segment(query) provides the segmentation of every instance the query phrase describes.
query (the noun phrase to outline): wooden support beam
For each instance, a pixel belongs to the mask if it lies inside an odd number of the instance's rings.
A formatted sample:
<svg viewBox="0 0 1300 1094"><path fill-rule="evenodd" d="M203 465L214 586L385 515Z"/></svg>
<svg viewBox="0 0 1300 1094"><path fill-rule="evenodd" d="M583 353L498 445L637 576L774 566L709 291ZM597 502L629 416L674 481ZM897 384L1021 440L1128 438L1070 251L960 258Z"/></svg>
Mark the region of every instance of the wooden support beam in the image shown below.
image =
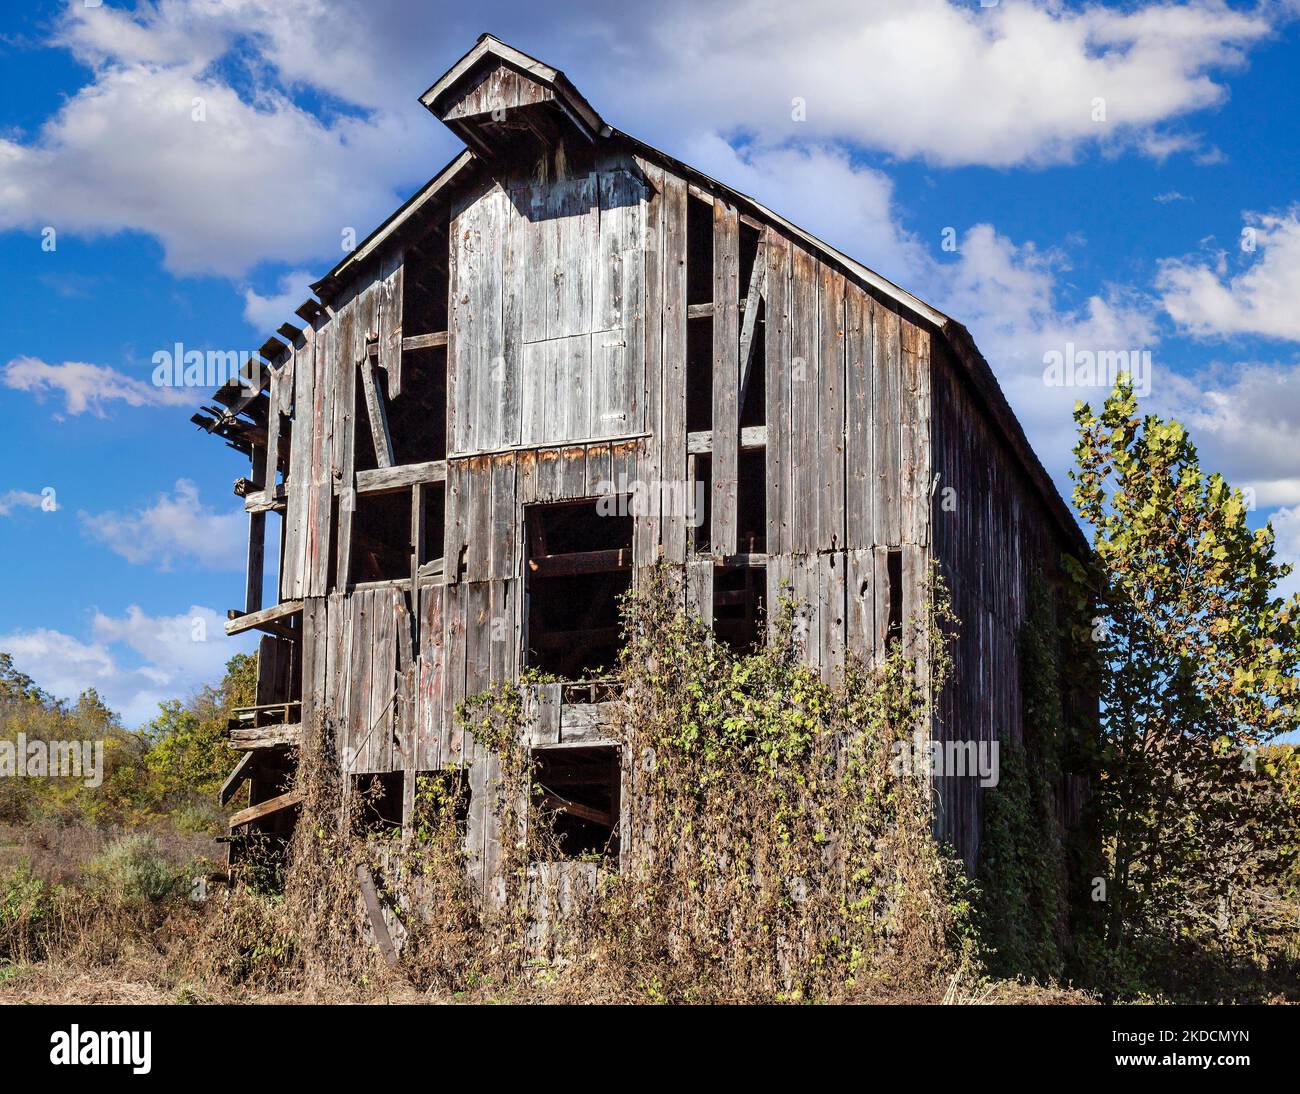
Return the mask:
<svg viewBox="0 0 1300 1094"><path fill-rule="evenodd" d="M235 813L230 819L229 825L232 830L289 808L299 805L304 799L303 792L294 790Z"/></svg>
<svg viewBox="0 0 1300 1094"><path fill-rule="evenodd" d="M540 577L553 576L570 576L582 574L612 572L628 570L632 567L632 549L607 549L546 555L529 559L528 566L530 571Z"/></svg>
<svg viewBox="0 0 1300 1094"><path fill-rule="evenodd" d="M356 473L355 489L358 494L368 494L408 488L417 485L445 481L447 472L447 462L442 460L364 470Z"/></svg>
<svg viewBox="0 0 1300 1094"><path fill-rule="evenodd" d="M739 361L739 411L743 415L747 393L752 374L754 337L760 301L766 288L766 247L760 243L754 261L746 301L740 338Z"/></svg>
<svg viewBox="0 0 1300 1094"><path fill-rule="evenodd" d="M767 447L767 426L752 426L743 428L740 432L740 449L751 450ZM687 450L690 455L709 454L713 451L713 431L698 431L687 434Z"/></svg>
<svg viewBox="0 0 1300 1094"><path fill-rule="evenodd" d="M231 728L229 732L229 746L233 749L241 751L269 749L285 747L296 747L301 741L301 723Z"/></svg>
<svg viewBox="0 0 1300 1094"><path fill-rule="evenodd" d="M407 351L444 346L448 345L448 331L404 336L402 340L402 350Z"/></svg>
<svg viewBox="0 0 1300 1094"><path fill-rule="evenodd" d="M613 828L614 820L612 813L594 808L580 803L572 802L551 793L545 793L539 798L542 806L553 811L560 812L604 826Z"/></svg>
<svg viewBox="0 0 1300 1094"><path fill-rule="evenodd" d="M374 444L377 462L380 468L388 468L394 464L393 448L384 406L375 380L373 359L368 355L360 363L361 374L372 437Z"/></svg>
<svg viewBox="0 0 1300 1094"><path fill-rule="evenodd" d="M245 614L255 614L261 610L264 578L264 558L266 511L249 512L249 526L246 569Z"/></svg>
<svg viewBox="0 0 1300 1094"><path fill-rule="evenodd" d="M247 751L238 761L221 787L219 793L219 800L222 805L226 805L244 780L250 776L252 767L256 761L256 751Z"/></svg>
<svg viewBox="0 0 1300 1094"><path fill-rule="evenodd" d="M737 498L740 406L739 401L739 229L736 208L718 198L713 205L713 288L712 357L713 449L711 461L712 492L710 544L712 551L735 554L737 544L738 503Z"/></svg>
<svg viewBox="0 0 1300 1094"><path fill-rule="evenodd" d="M357 877L373 933L382 955L390 968L396 968L398 963L397 954L382 912L382 907L369 869L363 864L357 864Z"/></svg>
<svg viewBox="0 0 1300 1094"><path fill-rule="evenodd" d="M237 613L232 611L225 625L226 635L231 636L253 629L289 637L297 637L296 633L284 627L282 621L293 615L301 612L303 608L303 601L299 599L286 601L251 613Z"/></svg>

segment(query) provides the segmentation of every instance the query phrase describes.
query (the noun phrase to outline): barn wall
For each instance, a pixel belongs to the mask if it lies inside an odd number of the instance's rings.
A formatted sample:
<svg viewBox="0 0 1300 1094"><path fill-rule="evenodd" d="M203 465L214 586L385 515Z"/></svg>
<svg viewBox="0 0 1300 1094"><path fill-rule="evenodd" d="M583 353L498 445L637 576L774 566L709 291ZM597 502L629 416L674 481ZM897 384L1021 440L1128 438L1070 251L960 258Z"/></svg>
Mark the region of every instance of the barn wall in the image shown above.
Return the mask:
<svg viewBox="0 0 1300 1094"><path fill-rule="evenodd" d="M940 349L933 361L933 461L938 481L932 507L934 553L949 587L961 630L954 653L953 677L939 700L935 738L942 740L1023 742L1019 640L1035 566L1050 583L1057 575L1060 546L1053 520L1005 442L996 433L949 352ZM939 832L953 843L969 866L974 867L979 851L982 787L971 777L942 777L936 780Z"/></svg>
<svg viewBox="0 0 1300 1094"><path fill-rule="evenodd" d="M380 342L375 381L400 399L402 335L402 317L402 251L394 246L358 275L280 361L273 380L290 445L280 598L303 599L304 724L328 708L338 718L339 746L352 772L406 771L409 798L415 773L470 763L473 800L469 834L479 878L489 877L494 840L485 806L495 761L454 727L456 702L516 673L524 641L523 506L592 496L618 483L646 483L650 505L634 522L634 567L664 559L688 567L692 605L709 614L714 566L737 561L738 357L746 326L734 264L739 214L720 197L713 199L713 434L688 439L688 203L702 194L662 166L615 155L572 178L541 184L531 177L481 184L450 209L446 503L442 574L378 588L347 590L353 504L356 386L369 339ZM1043 508L933 335L773 226L760 234L765 334L756 367L763 370L767 605L790 592L803 604L804 657L830 680L849 649L869 660L884 651L889 623L888 555L901 554L904 619L918 611L931 551L942 561L963 626L955 678L943 697L937 733L962 740L1020 735L1016 635L1025 607L1027 561L1052 551ZM690 450L713 459L708 553L698 554L688 514L663 504L656 483L685 483ZM940 829L972 864L978 851L978 799L971 779L939 780ZM930 486L937 473L940 487L955 486L956 510L945 511Z"/></svg>

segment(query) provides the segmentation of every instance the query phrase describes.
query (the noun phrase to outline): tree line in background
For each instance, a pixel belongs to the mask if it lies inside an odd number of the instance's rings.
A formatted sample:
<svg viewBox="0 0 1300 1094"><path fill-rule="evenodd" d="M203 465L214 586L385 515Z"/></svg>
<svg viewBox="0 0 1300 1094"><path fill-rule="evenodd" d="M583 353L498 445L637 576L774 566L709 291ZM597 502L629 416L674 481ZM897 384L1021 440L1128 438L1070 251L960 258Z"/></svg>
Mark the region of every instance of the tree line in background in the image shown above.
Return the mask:
<svg viewBox="0 0 1300 1094"><path fill-rule="evenodd" d="M191 697L163 702L156 717L139 731L127 730L94 689L86 690L74 704L50 696L29 676L17 670L10 655L0 651L0 739L36 741L103 741L103 785L90 788L79 778L0 778L0 824L25 825L85 823L103 827L144 827L161 825L192 833L215 833L224 830L224 818L215 797L232 764L226 726L234 707L252 704L256 681L256 655L237 654L228 663L220 685L205 687Z"/></svg>

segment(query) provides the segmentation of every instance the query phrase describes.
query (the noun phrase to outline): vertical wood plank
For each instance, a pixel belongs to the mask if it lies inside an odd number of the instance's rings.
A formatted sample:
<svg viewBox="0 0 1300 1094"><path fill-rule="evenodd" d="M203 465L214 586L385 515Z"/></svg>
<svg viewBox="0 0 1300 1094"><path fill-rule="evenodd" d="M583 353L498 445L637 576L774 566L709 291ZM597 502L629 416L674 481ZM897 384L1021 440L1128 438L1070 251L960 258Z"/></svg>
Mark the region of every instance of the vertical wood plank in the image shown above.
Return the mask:
<svg viewBox="0 0 1300 1094"><path fill-rule="evenodd" d="M739 224L737 210L718 196L713 203L713 340L712 357L713 403L712 495L710 545L714 555L730 555L736 552L737 528L737 474L739 445L739 328L738 305Z"/></svg>

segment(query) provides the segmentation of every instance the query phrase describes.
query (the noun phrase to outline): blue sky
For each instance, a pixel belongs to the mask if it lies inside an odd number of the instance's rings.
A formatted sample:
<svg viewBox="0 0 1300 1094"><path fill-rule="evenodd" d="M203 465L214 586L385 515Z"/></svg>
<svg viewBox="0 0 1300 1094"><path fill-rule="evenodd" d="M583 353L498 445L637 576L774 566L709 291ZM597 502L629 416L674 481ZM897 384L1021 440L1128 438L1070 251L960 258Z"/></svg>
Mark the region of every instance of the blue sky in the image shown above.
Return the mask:
<svg viewBox="0 0 1300 1094"><path fill-rule="evenodd" d="M206 391L157 389L150 382L153 354L180 341L188 349L255 349L305 296L305 284L337 262L347 228L362 237L458 150L455 140L415 100L485 29L564 70L610 122L750 193L965 323L979 341L1047 466L1065 488L1074 400L1101 392L1044 385L1044 355L1067 348L1149 352L1154 365L1148 407L1189 422L1207 463L1256 495L1255 524L1272 519L1283 555L1300 558L1300 81L1294 73L1300 26L1291 4L1130 3L1122 6L1020 3L858 2L667 4L652 14L644 6L488 4L475 10L439 3L174 0L153 5L38 4L9 9L0 43L0 455L0 550L7 578L0 618L0 648L57 695L95 685L132 725L150 717L158 701L214 680L238 644L221 636L221 618L241 600L244 518L230 483L247 469L243 459L187 422Z"/></svg>

